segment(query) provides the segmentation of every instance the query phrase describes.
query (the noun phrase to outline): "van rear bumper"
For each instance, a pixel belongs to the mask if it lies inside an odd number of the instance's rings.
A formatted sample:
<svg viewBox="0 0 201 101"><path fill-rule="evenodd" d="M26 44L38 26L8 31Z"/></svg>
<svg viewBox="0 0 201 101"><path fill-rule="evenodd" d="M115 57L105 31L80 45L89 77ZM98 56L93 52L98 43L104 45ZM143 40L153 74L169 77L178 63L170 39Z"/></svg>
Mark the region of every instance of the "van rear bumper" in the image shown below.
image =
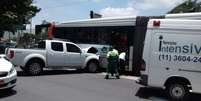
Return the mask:
<svg viewBox="0 0 201 101"><path fill-rule="evenodd" d="M142 74L140 78L137 80L136 79L136 83L140 84L141 85L147 86L148 84L148 75L146 75Z"/></svg>

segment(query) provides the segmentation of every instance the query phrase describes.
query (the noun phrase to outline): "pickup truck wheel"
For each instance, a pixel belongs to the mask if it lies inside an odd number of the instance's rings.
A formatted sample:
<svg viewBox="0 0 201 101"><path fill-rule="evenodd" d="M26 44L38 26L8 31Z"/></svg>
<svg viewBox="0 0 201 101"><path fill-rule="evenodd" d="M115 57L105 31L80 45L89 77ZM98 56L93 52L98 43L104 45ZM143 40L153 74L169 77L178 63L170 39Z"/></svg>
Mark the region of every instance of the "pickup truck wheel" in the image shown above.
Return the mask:
<svg viewBox="0 0 201 101"><path fill-rule="evenodd" d="M97 72L98 68L98 63L96 61L92 61L88 63L87 68L88 72L94 73Z"/></svg>
<svg viewBox="0 0 201 101"><path fill-rule="evenodd" d="M167 87L167 92L170 98L175 101L183 101L187 100L187 99L189 95L189 90L187 86L186 85L174 83L175 84L169 84Z"/></svg>
<svg viewBox="0 0 201 101"><path fill-rule="evenodd" d="M27 68L26 69L28 70L25 70L29 73L27 74L34 75L39 75L43 70L42 66L39 62L35 61L37 62L34 61L29 63Z"/></svg>

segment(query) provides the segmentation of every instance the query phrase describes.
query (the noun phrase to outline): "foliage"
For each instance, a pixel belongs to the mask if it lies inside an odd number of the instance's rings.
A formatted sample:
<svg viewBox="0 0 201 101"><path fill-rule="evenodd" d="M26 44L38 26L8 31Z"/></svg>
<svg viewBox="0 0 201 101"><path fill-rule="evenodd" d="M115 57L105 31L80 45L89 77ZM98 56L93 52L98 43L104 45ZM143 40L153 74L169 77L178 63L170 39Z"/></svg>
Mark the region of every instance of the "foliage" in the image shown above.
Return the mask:
<svg viewBox="0 0 201 101"><path fill-rule="evenodd" d="M0 32L7 31L14 32L18 29L20 29L26 25L23 24L27 24L32 17L36 15L40 10L39 8L34 5L33 4L33 0L1 0L0 3Z"/></svg>
<svg viewBox="0 0 201 101"><path fill-rule="evenodd" d="M185 0L185 1L174 8L170 11L167 13L185 13L196 12L200 12L201 10L201 2L197 0Z"/></svg>
<svg viewBox="0 0 201 101"><path fill-rule="evenodd" d="M33 44L35 40L36 36L30 33L24 33L24 35L23 36L19 38L19 43L18 44L19 46L28 47L28 46Z"/></svg>

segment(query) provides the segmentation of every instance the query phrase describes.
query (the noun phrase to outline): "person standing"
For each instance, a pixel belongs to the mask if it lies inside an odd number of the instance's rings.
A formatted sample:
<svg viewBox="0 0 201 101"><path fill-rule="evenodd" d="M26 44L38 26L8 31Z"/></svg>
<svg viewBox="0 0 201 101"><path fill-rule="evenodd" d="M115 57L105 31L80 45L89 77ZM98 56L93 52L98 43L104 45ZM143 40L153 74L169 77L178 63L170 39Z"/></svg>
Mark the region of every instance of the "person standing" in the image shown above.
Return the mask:
<svg viewBox="0 0 201 101"><path fill-rule="evenodd" d="M124 72L125 74L125 67L126 61L125 56L126 58L126 53L125 52L121 52L119 56L119 69L120 71L119 72L121 76Z"/></svg>
<svg viewBox="0 0 201 101"><path fill-rule="evenodd" d="M105 79L109 79L109 75L110 73L112 77L115 73L116 78L119 79L120 78L119 75L118 62L119 54L117 50L112 48L110 48L109 52L107 54L108 65L107 68L107 73L105 77Z"/></svg>

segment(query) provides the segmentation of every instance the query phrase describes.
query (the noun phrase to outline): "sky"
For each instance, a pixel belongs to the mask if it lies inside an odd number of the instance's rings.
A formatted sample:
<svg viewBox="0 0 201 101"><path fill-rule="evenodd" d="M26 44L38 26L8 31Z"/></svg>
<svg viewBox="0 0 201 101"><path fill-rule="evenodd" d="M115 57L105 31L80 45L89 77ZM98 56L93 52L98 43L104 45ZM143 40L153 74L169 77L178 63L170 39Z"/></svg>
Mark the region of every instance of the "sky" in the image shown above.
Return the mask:
<svg viewBox="0 0 201 101"><path fill-rule="evenodd" d="M45 20L49 22L63 23L68 21L85 19L89 19L89 14L91 10L102 15L104 17L110 17L131 16L148 16L163 15L165 14L177 5L181 3L184 0L35 0L33 4L42 9L41 10L32 20L32 25L41 24L43 20Z"/></svg>

